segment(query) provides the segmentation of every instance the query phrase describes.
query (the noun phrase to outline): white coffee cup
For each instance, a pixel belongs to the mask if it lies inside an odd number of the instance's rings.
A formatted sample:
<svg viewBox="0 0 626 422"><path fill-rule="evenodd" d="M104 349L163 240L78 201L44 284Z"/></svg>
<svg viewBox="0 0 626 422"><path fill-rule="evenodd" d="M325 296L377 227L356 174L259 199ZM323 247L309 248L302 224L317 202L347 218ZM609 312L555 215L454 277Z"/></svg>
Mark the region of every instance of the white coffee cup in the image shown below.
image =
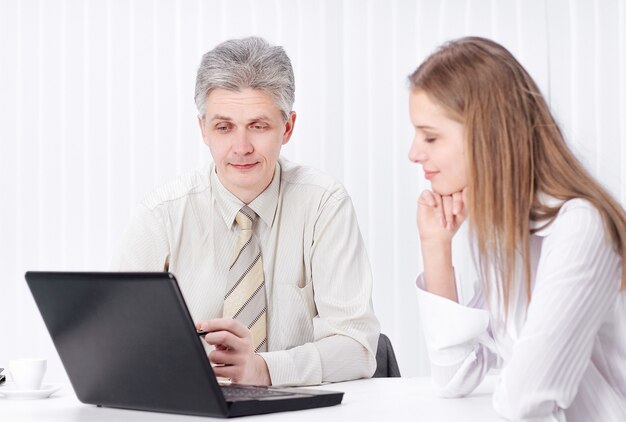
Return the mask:
<svg viewBox="0 0 626 422"><path fill-rule="evenodd" d="M47 368L47 363L46 359L40 358L21 358L19 359L14 359L9 361L9 372L16 389L21 390L37 390L41 388L42 381Z"/></svg>

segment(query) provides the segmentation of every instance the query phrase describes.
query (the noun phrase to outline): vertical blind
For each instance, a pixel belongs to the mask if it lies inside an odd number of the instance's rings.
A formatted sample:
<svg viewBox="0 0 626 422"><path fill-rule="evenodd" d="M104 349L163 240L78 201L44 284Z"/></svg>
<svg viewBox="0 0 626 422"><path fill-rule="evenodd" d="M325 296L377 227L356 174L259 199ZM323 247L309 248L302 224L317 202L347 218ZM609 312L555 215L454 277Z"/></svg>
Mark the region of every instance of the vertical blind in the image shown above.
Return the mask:
<svg viewBox="0 0 626 422"><path fill-rule="evenodd" d="M132 211L144 194L186 169L211 159L200 137L193 98L196 69L202 54L226 39L257 34L285 47L295 67L297 120L295 134L283 151L286 158L324 170L343 182L351 193L374 272L374 306L384 331L391 338L404 376L426 375L429 370L416 306L414 281L422 266L415 222L416 198L428 186L419 168L408 162L407 153L413 135L408 116L407 77L428 53L444 41L466 35L486 36L504 44L524 64L544 92L573 149L594 175L626 205L626 34L626 2L618 0L365 0L183 0L0 0L0 334L0 364L18 356L42 355L50 359L50 378L63 379L64 372L22 276L25 270L104 270ZM457 271L471 271L463 236L458 237L454 259Z"/></svg>

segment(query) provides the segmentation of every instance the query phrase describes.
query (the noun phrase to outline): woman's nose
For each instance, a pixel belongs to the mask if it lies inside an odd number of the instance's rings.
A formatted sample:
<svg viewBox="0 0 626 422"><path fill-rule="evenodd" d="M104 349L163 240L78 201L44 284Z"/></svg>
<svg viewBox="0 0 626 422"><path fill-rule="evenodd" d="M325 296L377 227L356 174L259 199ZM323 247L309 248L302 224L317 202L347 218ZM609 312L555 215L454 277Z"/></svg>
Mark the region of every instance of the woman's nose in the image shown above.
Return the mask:
<svg viewBox="0 0 626 422"><path fill-rule="evenodd" d="M427 157L427 155L417 140L414 140L409 150L408 157L411 162L417 163L421 163L425 161Z"/></svg>

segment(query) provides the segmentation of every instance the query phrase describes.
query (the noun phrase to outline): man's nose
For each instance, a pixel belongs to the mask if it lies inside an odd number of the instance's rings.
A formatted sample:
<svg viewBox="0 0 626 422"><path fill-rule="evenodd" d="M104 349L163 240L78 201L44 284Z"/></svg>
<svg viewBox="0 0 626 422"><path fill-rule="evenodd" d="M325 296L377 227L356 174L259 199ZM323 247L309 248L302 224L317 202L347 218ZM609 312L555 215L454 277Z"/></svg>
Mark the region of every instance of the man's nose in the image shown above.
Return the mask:
<svg viewBox="0 0 626 422"><path fill-rule="evenodd" d="M246 131L242 131L237 134L233 147L234 152L238 154L243 155L248 154L254 151L253 146Z"/></svg>

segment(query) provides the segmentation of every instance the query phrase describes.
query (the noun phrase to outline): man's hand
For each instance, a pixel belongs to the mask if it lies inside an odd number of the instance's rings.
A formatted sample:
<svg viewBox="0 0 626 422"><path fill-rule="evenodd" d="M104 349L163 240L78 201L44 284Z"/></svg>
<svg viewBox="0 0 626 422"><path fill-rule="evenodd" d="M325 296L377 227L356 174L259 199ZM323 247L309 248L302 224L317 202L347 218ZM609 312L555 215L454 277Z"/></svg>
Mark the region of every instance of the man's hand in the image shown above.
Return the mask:
<svg viewBox="0 0 626 422"><path fill-rule="evenodd" d="M207 343L214 346L215 350L211 351L208 356L210 362L214 365L213 369L216 376L231 379L233 383L255 385L272 385L266 363L262 357L254 352L251 333L249 329L239 322L230 318L220 318L196 323L196 329L208 332L203 338Z"/></svg>

